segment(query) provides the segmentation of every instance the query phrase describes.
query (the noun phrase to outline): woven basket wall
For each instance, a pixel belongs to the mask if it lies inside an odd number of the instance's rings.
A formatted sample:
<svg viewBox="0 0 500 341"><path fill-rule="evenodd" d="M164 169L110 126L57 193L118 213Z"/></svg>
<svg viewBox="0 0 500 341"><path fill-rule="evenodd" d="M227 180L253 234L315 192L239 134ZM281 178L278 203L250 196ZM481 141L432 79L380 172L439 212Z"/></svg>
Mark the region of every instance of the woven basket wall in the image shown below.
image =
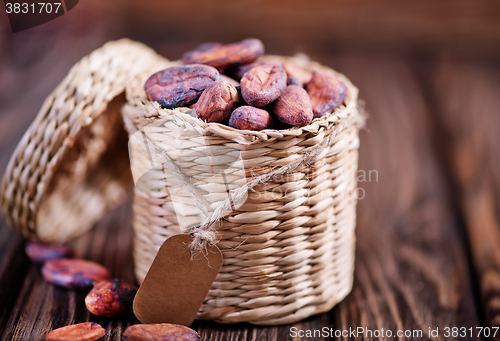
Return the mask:
<svg viewBox="0 0 500 341"><path fill-rule="evenodd" d="M126 39L109 42L74 65L64 79L46 99L35 119L20 141L9 162L1 184L1 208L8 223L28 238L49 243L62 243L89 230L106 212L125 200L133 185L129 167L127 144L127 137L121 117L121 107L125 100L123 94L126 84L131 78L148 70L149 65L167 63L165 59L143 44Z"/></svg>
<svg viewBox="0 0 500 341"><path fill-rule="evenodd" d="M314 149L322 152L290 173L257 186L252 190L244 204L226 217L216 226L220 240L217 245L221 249L224 259L223 267L198 314L198 318L227 323L247 322L255 324L270 325L293 323L318 313L328 311L348 294L352 287L354 265L357 173L359 140L358 127L361 120L357 107L358 89L344 76L316 63L288 57L264 56L262 60L294 63L311 71L316 70L334 74L342 79L349 89L346 105L304 127L285 130L242 131L214 123L207 124L189 115L190 109L165 110L147 100L143 87L148 76L164 67L152 65L150 71L130 82L126 89L127 103L122 112L130 136L157 120L181 119L202 133L206 144L213 146L225 146L238 149L244 161L247 178L268 172L303 157ZM134 247L135 269L138 280L143 280L160 246L166 238L181 231L168 191L162 190L165 173L157 172L157 177L149 178L151 193L135 190L133 223L136 235ZM149 167L151 162L143 151L131 149L132 169L140 172ZM206 170L196 159L183 165L183 171L193 176ZM162 131L157 131L157 142L161 145Z"/></svg>

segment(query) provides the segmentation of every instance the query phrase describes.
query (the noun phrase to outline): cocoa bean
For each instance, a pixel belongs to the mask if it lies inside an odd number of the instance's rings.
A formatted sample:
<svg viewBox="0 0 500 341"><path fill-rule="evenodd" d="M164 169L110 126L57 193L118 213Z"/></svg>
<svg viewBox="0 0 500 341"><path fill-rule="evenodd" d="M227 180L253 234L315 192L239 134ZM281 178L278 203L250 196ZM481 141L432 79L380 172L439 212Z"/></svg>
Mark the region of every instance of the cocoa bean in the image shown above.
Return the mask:
<svg viewBox="0 0 500 341"><path fill-rule="evenodd" d="M221 77L220 79L225 81L234 86L235 87L239 87L240 85L239 81L236 80L228 76L224 75L221 74L220 77Z"/></svg>
<svg viewBox="0 0 500 341"><path fill-rule="evenodd" d="M222 47L216 47L203 51L195 50L185 53L182 60L184 64L203 64L212 66L218 69L225 69L232 66L249 63L256 59L264 53L264 47L261 41L257 39L245 39L243 41L221 46Z"/></svg>
<svg viewBox="0 0 500 341"><path fill-rule="evenodd" d="M265 110L249 106L242 106L233 111L229 120L229 126L239 129L244 130L256 130L269 129L273 127L273 121L271 115Z"/></svg>
<svg viewBox="0 0 500 341"><path fill-rule="evenodd" d="M96 282L110 278L110 273L106 268L99 264L89 261L77 259L55 259L45 262L42 268L42 275L47 281L59 286L68 288L90 289Z"/></svg>
<svg viewBox="0 0 500 341"><path fill-rule="evenodd" d="M33 262L38 263L42 263L48 260L61 258L65 258L73 256L72 250L67 247L63 246L55 245L50 245L32 242L27 242L25 250L27 255Z"/></svg>
<svg viewBox="0 0 500 341"><path fill-rule="evenodd" d="M98 324L93 322L87 322L66 326L53 330L46 335L44 339L46 341L94 341L99 339L103 337L106 332L104 328Z"/></svg>
<svg viewBox="0 0 500 341"><path fill-rule="evenodd" d="M229 76L237 80L241 80L241 79L246 72L255 67L259 66L266 65L266 63L258 61L257 61L247 64L239 65L232 68L226 70L225 73Z"/></svg>
<svg viewBox="0 0 500 341"><path fill-rule="evenodd" d="M319 72L315 72L307 85L306 89L310 97L313 111L315 117L320 117L332 112L342 104L347 95L347 87L341 80L334 76Z"/></svg>
<svg viewBox="0 0 500 341"><path fill-rule="evenodd" d="M274 125L274 129L277 130L284 130L293 128L293 126L286 124L277 120L275 120Z"/></svg>
<svg viewBox="0 0 500 341"><path fill-rule="evenodd" d="M283 65L288 77L292 78L298 81L301 84L296 84L302 86L303 86L309 82L311 80L312 76L312 72L306 70L299 66L298 66L294 63L289 62L285 62Z"/></svg>
<svg viewBox="0 0 500 341"><path fill-rule="evenodd" d="M286 74L284 70L281 66L273 64L267 64L265 65L255 67L246 72L241 80L241 90L243 98L249 105L260 107L267 105L277 99L286 88Z"/></svg>
<svg viewBox="0 0 500 341"><path fill-rule="evenodd" d="M215 81L220 79L219 73L215 68L204 65L194 64L192 65L187 65L171 67L156 73L151 76L145 83L145 89L148 99L152 101L156 101L165 108L171 108L183 106L188 106L195 103L205 89Z"/></svg>
<svg viewBox="0 0 500 341"><path fill-rule="evenodd" d="M223 46L223 44L216 42L206 42L197 46L197 47L193 50L202 52L210 50L215 48L219 48Z"/></svg>
<svg viewBox="0 0 500 341"><path fill-rule="evenodd" d="M227 123L232 112L237 107L239 100L237 91L234 86L225 81L220 80L213 83L204 91L194 108L196 111L198 118L208 122Z"/></svg>
<svg viewBox="0 0 500 341"><path fill-rule="evenodd" d="M301 87L297 85L289 85L273 105L273 112L276 118L283 123L295 126L304 126L310 124L313 118L313 115L311 103L308 93Z"/></svg>
<svg viewBox="0 0 500 341"><path fill-rule="evenodd" d="M137 288L120 279L113 279L97 282L85 299L85 304L87 308L92 314L100 316L111 317L124 313L132 311L132 305Z"/></svg>
<svg viewBox="0 0 500 341"><path fill-rule="evenodd" d="M195 341L199 341L200 337L198 333L187 327L180 325L165 323L160 324L138 324L130 326L125 330L122 336L122 341Z"/></svg>
<svg viewBox="0 0 500 341"><path fill-rule="evenodd" d="M292 85L296 85L300 87L302 87L302 83L298 80L295 78L291 77L287 77L287 86Z"/></svg>

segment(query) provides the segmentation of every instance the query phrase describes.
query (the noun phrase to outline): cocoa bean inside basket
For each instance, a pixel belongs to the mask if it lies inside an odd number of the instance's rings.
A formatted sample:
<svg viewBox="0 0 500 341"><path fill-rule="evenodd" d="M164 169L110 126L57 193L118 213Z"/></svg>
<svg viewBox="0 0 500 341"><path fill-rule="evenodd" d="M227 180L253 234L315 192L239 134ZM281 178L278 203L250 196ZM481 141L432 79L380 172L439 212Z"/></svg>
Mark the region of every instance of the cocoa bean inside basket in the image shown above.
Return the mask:
<svg viewBox="0 0 500 341"><path fill-rule="evenodd" d="M239 129L250 130L256 130L269 129L274 126L272 116L265 110L249 106L242 106L235 110L231 115L229 122L229 126Z"/></svg>
<svg viewBox="0 0 500 341"><path fill-rule="evenodd" d="M206 65L195 64L172 67L158 72L152 75L145 83L145 90L149 100L156 101L165 108L171 108L183 106L188 106L195 103L201 95L204 90L215 81L220 79L219 72L214 68Z"/></svg>
<svg viewBox="0 0 500 341"><path fill-rule="evenodd" d="M336 77L320 72L315 72L307 85L306 89L310 97L313 111L315 117L320 117L330 112L332 112L344 102L347 94L347 87L341 80Z"/></svg>
<svg viewBox="0 0 500 341"><path fill-rule="evenodd" d="M275 57L256 59L265 52L261 41L257 39L247 39L240 42L224 45L217 43L205 43L184 54L183 62L188 65L172 67L156 73L147 80L145 87L148 98L152 101L156 101L165 108L185 106L195 110L190 114L208 123L227 124L233 128L250 130L275 129L279 130L305 126L311 124L313 119L332 112L343 103L347 95L347 86L337 77L324 72L314 72L305 67L305 61L300 59L274 58ZM261 108L263 111L251 109L251 107ZM225 73L219 76L217 69ZM244 104L244 108L236 108ZM221 77L225 82L219 82Z"/></svg>
<svg viewBox="0 0 500 341"><path fill-rule="evenodd" d="M273 112L276 118L283 123L295 126L304 126L310 124L313 118L313 113L310 99L306 91L302 87L295 85L289 85L285 90L281 96L275 102L273 108Z"/></svg>
<svg viewBox="0 0 500 341"><path fill-rule="evenodd" d="M276 100L286 88L286 73L280 65L270 64L255 67L246 72L240 82L243 99L250 105L258 107L262 107Z"/></svg>
<svg viewBox="0 0 500 341"><path fill-rule="evenodd" d="M242 41L221 46L215 46L211 48L202 50L198 49L185 53L182 59L184 64L192 64L196 63L209 65L221 70L236 65L250 63L256 59L264 53L264 47L261 41L257 39L250 38Z"/></svg>
<svg viewBox="0 0 500 341"><path fill-rule="evenodd" d="M198 101L194 108L196 111L197 117L207 122L227 123L232 112L237 107L239 99L238 93L235 87L226 81L218 81L211 84L204 92Z"/></svg>

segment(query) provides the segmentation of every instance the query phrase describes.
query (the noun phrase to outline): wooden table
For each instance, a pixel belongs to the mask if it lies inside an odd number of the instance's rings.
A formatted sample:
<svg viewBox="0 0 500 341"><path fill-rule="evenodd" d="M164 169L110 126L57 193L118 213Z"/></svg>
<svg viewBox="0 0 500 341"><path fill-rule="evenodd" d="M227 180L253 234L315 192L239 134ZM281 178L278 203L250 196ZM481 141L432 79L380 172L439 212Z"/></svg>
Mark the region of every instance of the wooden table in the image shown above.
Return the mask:
<svg viewBox="0 0 500 341"><path fill-rule="evenodd" d="M227 325L198 321L193 326L205 340L301 340L294 332L329 328L340 331L364 327L373 331L423 331L423 337L415 336L394 338L400 340L488 339L476 327L500 327L500 63L484 61L459 61L434 56L430 58L402 57L363 57L333 52L313 55L315 59L347 75L359 88L369 116L366 128L361 133L359 186L364 194L358 205L357 248L354 287L349 296L331 311L292 325L264 327L245 324ZM9 228L0 216L0 340L40 340L48 331L61 326L86 321L96 321L107 329L105 340L120 340L124 328L138 321L132 316L110 319L93 316L84 308L85 293L57 288L44 281L37 267L24 254L25 239ZM6 49L0 49L0 174L4 170L13 150L35 115L43 100L75 62L108 39L107 34L96 34L92 32L78 37L80 43L69 50L65 44L74 32L61 32L41 41L36 34L22 33L11 41L4 35L0 41ZM80 257L104 264L116 276L133 282L131 205L130 201L111 212L91 231L69 244ZM466 337L446 338L446 328L466 328ZM171 57L178 57L181 47L174 47ZM159 44L154 47L163 52L170 47ZM364 339L350 335L334 339ZM429 330L439 331L438 337L429 336ZM321 340L330 338L321 336L302 340ZM366 337L381 340L393 338Z"/></svg>

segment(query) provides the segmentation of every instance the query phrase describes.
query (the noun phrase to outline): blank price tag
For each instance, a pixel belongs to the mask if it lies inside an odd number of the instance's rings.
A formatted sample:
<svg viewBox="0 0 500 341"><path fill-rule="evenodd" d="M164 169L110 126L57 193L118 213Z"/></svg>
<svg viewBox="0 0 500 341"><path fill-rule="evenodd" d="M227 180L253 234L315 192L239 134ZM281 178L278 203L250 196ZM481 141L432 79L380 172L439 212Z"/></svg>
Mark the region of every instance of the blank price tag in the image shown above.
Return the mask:
<svg viewBox="0 0 500 341"><path fill-rule="evenodd" d="M223 259L221 251L214 245L208 245L206 251L193 257L189 247L193 239L192 235L180 234L168 238L161 247L134 299L133 308L136 317L143 323L173 323L188 326L192 324L210 288L221 268Z"/></svg>

